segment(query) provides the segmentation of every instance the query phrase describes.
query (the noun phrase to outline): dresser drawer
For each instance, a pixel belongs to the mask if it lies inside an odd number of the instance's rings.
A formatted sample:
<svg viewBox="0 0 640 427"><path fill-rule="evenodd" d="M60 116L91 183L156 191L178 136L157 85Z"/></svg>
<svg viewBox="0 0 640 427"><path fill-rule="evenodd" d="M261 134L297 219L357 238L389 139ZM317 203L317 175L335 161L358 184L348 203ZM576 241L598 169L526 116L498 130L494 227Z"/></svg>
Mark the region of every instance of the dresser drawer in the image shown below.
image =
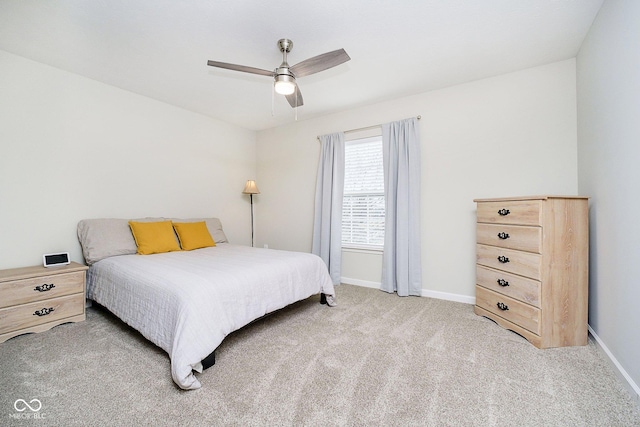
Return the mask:
<svg viewBox="0 0 640 427"><path fill-rule="evenodd" d="M538 280L541 280L541 271L542 255L485 245L484 245L478 243L476 252L478 264Z"/></svg>
<svg viewBox="0 0 640 427"><path fill-rule="evenodd" d="M521 301L534 306L540 308L540 282L520 276L489 268L478 265L476 267L476 281L478 285Z"/></svg>
<svg viewBox="0 0 640 427"><path fill-rule="evenodd" d="M0 334L27 328L38 325L74 316L83 314L85 298L84 293L80 293L73 295L67 296L16 306L0 309ZM36 314L37 311L40 315Z"/></svg>
<svg viewBox="0 0 640 427"><path fill-rule="evenodd" d="M479 223L477 226L477 243L537 253L541 253L542 245L542 228L535 226L520 226L496 224L487 224Z"/></svg>
<svg viewBox="0 0 640 427"><path fill-rule="evenodd" d="M0 295L2 295L0 302L0 308L6 307L68 295L76 293L80 293L84 291L84 285L85 271L79 271L62 274L54 274L50 276L46 276L3 282L0 283Z"/></svg>
<svg viewBox="0 0 640 427"><path fill-rule="evenodd" d="M477 222L482 223L517 224L518 225L542 225L542 200L521 200L519 201L500 201L478 202L477 207Z"/></svg>
<svg viewBox="0 0 640 427"><path fill-rule="evenodd" d="M476 305L515 324L532 332L538 335L540 334L540 310L537 308L503 295L484 288L480 286L476 286Z"/></svg>

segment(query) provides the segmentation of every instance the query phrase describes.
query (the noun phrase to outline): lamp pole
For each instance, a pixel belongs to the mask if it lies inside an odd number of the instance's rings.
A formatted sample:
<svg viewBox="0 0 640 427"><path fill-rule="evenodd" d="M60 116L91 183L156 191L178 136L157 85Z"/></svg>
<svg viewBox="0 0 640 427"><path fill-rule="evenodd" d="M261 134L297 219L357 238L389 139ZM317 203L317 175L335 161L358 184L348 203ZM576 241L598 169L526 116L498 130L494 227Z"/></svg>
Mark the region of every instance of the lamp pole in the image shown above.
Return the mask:
<svg viewBox="0 0 640 427"><path fill-rule="evenodd" d="M251 214L251 246L254 247L254 225L253 206L253 193L250 193Z"/></svg>

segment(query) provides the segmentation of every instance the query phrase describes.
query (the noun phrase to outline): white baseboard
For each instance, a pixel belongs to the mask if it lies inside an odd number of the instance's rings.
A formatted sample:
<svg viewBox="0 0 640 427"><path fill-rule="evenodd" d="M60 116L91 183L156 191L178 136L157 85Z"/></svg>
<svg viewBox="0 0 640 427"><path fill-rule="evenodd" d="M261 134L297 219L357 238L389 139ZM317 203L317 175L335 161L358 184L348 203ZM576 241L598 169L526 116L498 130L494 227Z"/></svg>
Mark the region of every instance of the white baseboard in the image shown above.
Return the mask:
<svg viewBox="0 0 640 427"><path fill-rule="evenodd" d="M468 296L464 295L429 290L423 289L422 292L422 296L427 297L445 300L463 303L475 305L475 297Z"/></svg>
<svg viewBox="0 0 640 427"><path fill-rule="evenodd" d="M428 290L422 289L421 296L463 303L471 304L475 304L475 297L473 297L462 295ZM380 289L381 283L379 282L367 281L345 277L341 277L341 283L354 285L377 289Z"/></svg>
<svg viewBox="0 0 640 427"><path fill-rule="evenodd" d="M618 375L628 390L635 399L636 403L640 405L640 388L622 366L604 343L589 325L588 328L589 332L594 338L598 347L604 352L609 359Z"/></svg>
<svg viewBox="0 0 640 427"><path fill-rule="evenodd" d="M367 281L363 280L344 277L341 277L341 283L360 286L365 287L377 289L380 289L381 283L379 282Z"/></svg>

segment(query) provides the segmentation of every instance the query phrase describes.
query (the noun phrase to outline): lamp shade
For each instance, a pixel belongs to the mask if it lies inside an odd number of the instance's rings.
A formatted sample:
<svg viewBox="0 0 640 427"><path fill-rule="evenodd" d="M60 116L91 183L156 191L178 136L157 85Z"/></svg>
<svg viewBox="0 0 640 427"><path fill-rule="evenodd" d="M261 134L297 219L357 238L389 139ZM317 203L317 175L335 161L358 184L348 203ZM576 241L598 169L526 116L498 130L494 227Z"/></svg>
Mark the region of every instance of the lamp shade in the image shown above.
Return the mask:
<svg viewBox="0 0 640 427"><path fill-rule="evenodd" d="M260 192L257 187L255 180L247 180L244 189L242 193L245 194L260 194Z"/></svg>

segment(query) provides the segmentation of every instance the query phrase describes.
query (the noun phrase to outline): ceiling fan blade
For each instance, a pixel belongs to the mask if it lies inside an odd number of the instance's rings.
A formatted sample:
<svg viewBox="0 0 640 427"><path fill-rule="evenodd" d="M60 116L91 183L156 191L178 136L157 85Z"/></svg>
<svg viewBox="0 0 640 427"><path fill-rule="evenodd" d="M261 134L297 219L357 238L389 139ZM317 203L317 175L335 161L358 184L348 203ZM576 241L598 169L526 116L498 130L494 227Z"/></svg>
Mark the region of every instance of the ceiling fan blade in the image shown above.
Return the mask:
<svg viewBox="0 0 640 427"><path fill-rule="evenodd" d="M334 67L350 60L351 59L344 49L340 49L329 52L310 58L290 67L290 71L294 74L296 78L310 75Z"/></svg>
<svg viewBox="0 0 640 427"><path fill-rule="evenodd" d="M268 76L273 77L275 72L262 69L240 65L221 62L209 60L207 64L210 66L249 73Z"/></svg>
<svg viewBox="0 0 640 427"><path fill-rule="evenodd" d="M303 105L303 99L300 91L298 86L296 84L296 88L293 94L287 95L285 96L292 108L295 108Z"/></svg>

